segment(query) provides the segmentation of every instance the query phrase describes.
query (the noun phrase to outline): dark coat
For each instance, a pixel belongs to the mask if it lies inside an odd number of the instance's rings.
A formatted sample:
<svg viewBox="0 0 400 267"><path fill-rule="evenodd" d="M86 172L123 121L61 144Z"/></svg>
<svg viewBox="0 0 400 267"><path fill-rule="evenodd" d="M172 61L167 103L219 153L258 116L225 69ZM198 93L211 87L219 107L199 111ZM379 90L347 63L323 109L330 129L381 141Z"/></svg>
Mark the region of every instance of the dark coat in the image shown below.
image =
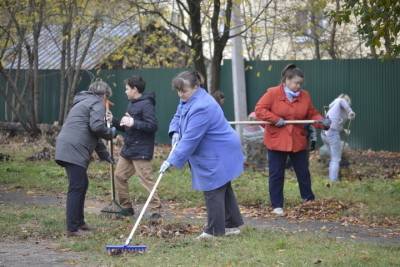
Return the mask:
<svg viewBox="0 0 400 267"><path fill-rule="evenodd" d="M100 138L109 139L113 138L111 129L107 128L105 122L105 109L102 97L87 91L84 91L77 94L74 99L72 108L69 112L65 122L56 140L56 150L55 159L58 164L63 165L63 162L67 162L87 168L89 164L91 154L92 154L95 149L101 160L109 157L106 147Z"/></svg>
<svg viewBox="0 0 400 267"><path fill-rule="evenodd" d="M124 141L124 145L120 153L122 157L131 160L150 160L153 158L155 139L155 134L157 130L157 120L155 114L155 93L145 93L140 98L130 101L126 112L130 114L134 119L134 124L131 128L119 126L120 121L116 119L113 119L113 124L117 129L125 132Z"/></svg>

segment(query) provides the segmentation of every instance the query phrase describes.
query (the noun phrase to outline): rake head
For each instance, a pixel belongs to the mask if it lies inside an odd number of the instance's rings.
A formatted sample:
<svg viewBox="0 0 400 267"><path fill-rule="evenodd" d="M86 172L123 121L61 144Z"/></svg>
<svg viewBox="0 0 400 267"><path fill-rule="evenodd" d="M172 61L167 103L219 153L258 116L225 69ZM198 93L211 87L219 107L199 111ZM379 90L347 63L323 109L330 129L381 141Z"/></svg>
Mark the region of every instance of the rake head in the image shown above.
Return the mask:
<svg viewBox="0 0 400 267"><path fill-rule="evenodd" d="M112 256L117 255L119 255L123 253L141 253L146 252L147 248L147 246L145 245L107 245L106 248L108 255Z"/></svg>

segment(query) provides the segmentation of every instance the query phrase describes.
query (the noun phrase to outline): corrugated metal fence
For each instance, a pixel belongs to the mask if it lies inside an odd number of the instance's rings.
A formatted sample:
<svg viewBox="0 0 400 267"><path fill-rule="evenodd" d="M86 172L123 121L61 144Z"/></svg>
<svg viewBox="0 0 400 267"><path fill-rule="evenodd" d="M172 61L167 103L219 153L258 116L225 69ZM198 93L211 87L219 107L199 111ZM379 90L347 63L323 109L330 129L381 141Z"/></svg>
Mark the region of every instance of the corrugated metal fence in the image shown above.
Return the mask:
<svg viewBox="0 0 400 267"><path fill-rule="evenodd" d="M387 61L362 59L362 60L283 61L268 61L246 62L247 105L250 113L253 109L256 102L266 89L279 83L281 68L290 63L295 63L305 71L305 88L311 93L315 106L322 112L323 106L328 104L341 93L348 93L352 98L353 108L357 114L356 120L352 124L352 133L349 139L351 146L355 148L366 149L400 151L400 107L397 103L400 99L400 60ZM102 70L98 75L110 84L114 90L112 101L117 104L113 109L115 115L119 116L124 113L127 103L126 97L124 93L124 80L133 74L141 74L147 83L147 90L156 92L157 98L157 115L159 122L159 130L157 134L157 141L161 143L168 142L167 130L169 121L175 111L178 99L175 93L171 89L170 83L172 79L182 69L147 69L143 70ZM55 71L41 71L40 83L43 89L41 111L41 117L43 122L51 123L57 119L59 103L59 73ZM222 67L221 80L221 89L225 94L226 98L224 110L228 119L233 120L233 109L231 67L230 61L225 61ZM90 82L90 75L83 71L79 89L84 90ZM4 100L0 98L0 120L5 120Z"/></svg>

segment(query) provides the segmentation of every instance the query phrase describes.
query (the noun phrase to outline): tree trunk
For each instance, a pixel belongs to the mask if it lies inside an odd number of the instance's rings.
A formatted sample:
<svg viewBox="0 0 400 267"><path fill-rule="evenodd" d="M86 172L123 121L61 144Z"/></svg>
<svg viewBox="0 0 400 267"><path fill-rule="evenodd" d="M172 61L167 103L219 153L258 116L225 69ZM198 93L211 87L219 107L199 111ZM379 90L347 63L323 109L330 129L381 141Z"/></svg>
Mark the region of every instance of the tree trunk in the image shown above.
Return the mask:
<svg viewBox="0 0 400 267"><path fill-rule="evenodd" d="M329 54L333 60L337 58L335 46L335 42L337 27L337 23L336 19L333 19L333 24L330 39ZM340 10L340 0L336 0L336 6L335 11L337 14Z"/></svg>
<svg viewBox="0 0 400 267"><path fill-rule="evenodd" d="M205 64L205 60L203 52L203 45L201 23L201 1L187 0L188 7L190 19L191 33L190 39L191 41L191 47L193 51L193 60L194 68L203 75L204 81L204 87L207 87L207 73Z"/></svg>
<svg viewBox="0 0 400 267"><path fill-rule="evenodd" d="M312 9L311 14L312 36L314 43L314 48L315 58L319 60L321 59L320 50L320 45L319 36L317 31L318 23L314 12Z"/></svg>
<svg viewBox="0 0 400 267"><path fill-rule="evenodd" d="M214 93L216 91L220 90L220 82L221 64L224 47L218 46L214 46L214 55L211 62L211 80L210 85L211 87L209 89L210 93Z"/></svg>

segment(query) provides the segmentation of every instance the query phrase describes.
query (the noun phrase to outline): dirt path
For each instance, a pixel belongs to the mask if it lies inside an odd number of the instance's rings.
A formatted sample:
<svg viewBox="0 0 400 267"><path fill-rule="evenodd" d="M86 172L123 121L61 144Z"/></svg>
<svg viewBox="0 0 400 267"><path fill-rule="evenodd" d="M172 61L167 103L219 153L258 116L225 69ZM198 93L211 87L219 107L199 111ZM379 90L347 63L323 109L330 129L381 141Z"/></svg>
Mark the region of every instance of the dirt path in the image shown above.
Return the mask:
<svg viewBox="0 0 400 267"><path fill-rule="evenodd" d="M82 254L69 251L61 251L57 249L57 244L51 244L48 240L38 241L27 240L20 242L2 240L0 243L0 267L7 266L24 267L28 266L33 267L41 266L39 267L66 266L78 266L78 262L83 256Z"/></svg>

